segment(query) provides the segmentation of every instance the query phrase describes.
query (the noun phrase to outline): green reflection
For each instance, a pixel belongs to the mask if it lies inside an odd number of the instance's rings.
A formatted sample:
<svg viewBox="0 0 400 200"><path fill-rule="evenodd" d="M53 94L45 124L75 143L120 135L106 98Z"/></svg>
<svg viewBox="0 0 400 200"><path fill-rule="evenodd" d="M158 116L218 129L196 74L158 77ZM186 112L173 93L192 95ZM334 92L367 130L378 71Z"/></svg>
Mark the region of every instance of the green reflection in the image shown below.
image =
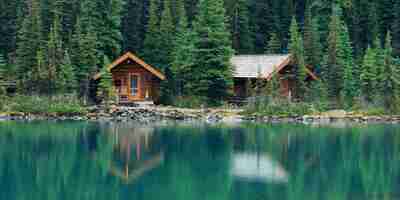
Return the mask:
<svg viewBox="0 0 400 200"><path fill-rule="evenodd" d="M399 126L392 125L348 126L335 127L331 126L314 127L303 125L280 125L243 124L235 126L181 125L145 126L137 124L44 122L23 123L19 122L0 122L0 199L63 199L67 200L86 199L121 199L154 200L165 199L200 200L295 199L317 200L322 199L342 200L349 199L393 199L399 196L400 139Z"/></svg>

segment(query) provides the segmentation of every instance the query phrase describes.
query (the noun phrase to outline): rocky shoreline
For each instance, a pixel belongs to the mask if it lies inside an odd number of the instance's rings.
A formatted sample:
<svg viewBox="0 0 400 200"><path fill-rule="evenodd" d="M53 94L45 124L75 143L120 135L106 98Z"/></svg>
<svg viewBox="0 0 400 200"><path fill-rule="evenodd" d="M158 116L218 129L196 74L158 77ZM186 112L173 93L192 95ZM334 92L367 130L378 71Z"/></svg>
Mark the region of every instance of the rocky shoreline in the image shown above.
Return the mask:
<svg viewBox="0 0 400 200"><path fill-rule="evenodd" d="M34 114L17 112L0 114L0 120L9 120L28 121L37 120L64 121L68 120L79 121L106 121L129 122L149 123L163 121L193 121L213 123L223 122L228 123L252 122L265 123L292 123L315 124L326 124L339 122L352 123L389 123L396 124L400 123L400 116L367 116L341 110L336 110L313 115L295 116L272 116L246 115L242 115L243 110L237 109L186 109L170 107L120 107L114 106L108 109L106 109L96 106L88 108L88 113L84 115L78 114L61 115L53 114Z"/></svg>

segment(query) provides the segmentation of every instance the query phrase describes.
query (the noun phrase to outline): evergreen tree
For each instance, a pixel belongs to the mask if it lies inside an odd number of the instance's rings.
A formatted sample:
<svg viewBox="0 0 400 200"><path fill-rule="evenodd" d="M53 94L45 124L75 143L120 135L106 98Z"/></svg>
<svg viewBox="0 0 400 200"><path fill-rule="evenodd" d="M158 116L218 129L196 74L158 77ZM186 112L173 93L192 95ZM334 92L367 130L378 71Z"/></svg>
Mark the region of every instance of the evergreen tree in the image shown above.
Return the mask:
<svg viewBox="0 0 400 200"><path fill-rule="evenodd" d="M351 45L349 33L347 28L345 24L341 24L341 31L339 36L337 58L337 62L340 67L343 67L343 84L342 97L343 95L345 105L349 107L353 106L355 98L359 96L359 72L354 62L353 55L353 50Z"/></svg>
<svg viewBox="0 0 400 200"><path fill-rule="evenodd" d="M160 46L161 37L160 39L159 17L157 13L158 13L159 7L159 0L150 0L149 16L149 20L147 26L147 28L144 41L143 58L150 64L157 67L161 67L163 63L159 55L163 54L163 52L161 52Z"/></svg>
<svg viewBox="0 0 400 200"><path fill-rule="evenodd" d="M6 89L3 84L7 79L7 64L2 54L0 54L0 97L6 93Z"/></svg>
<svg viewBox="0 0 400 200"><path fill-rule="evenodd" d="M113 86L113 81L111 72L108 69L109 64L111 63L107 57L105 55L103 63L105 63L101 71L102 74L99 85L98 90L97 96L107 105L108 105L114 95Z"/></svg>
<svg viewBox="0 0 400 200"><path fill-rule="evenodd" d="M246 0L239 0L235 3L234 12L231 19L232 35L233 47L238 53L243 54L247 54L252 52L253 48L253 42L250 27L249 17L249 13L248 8L249 10L248 1Z"/></svg>
<svg viewBox="0 0 400 200"><path fill-rule="evenodd" d="M367 103L372 103L374 99L373 99L376 93L375 94L376 82L376 70L375 66L376 62L376 52L373 48L368 47L362 63L362 70L360 78L361 78L361 89L362 95L364 99Z"/></svg>
<svg viewBox="0 0 400 200"><path fill-rule="evenodd" d="M191 95L195 84L192 78L194 64L195 58L194 60L195 41L197 37L193 31L189 27L187 18L185 12L185 10L181 8L182 13L180 19L177 29L177 32L174 43L174 48L172 52L172 59L171 68L175 78L177 95Z"/></svg>
<svg viewBox="0 0 400 200"><path fill-rule="evenodd" d="M110 32L115 33L113 28L108 22L110 21L105 20L106 15L113 17L113 13L107 13L107 11L112 12L111 9L107 9L107 1L101 0L81 0L80 17L80 30L84 34L90 34L97 39L94 42L94 49L96 52L96 57L99 62L97 63L102 65L103 57L108 53L105 51L117 51L118 47L106 47L106 45L113 45L117 42L114 42L113 35L107 34Z"/></svg>
<svg viewBox="0 0 400 200"><path fill-rule="evenodd" d="M266 53L269 54L278 54L282 53L281 50L281 43L277 33L272 33L268 42L266 46Z"/></svg>
<svg viewBox="0 0 400 200"><path fill-rule="evenodd" d="M160 46L158 47L160 50L160 54L156 55L160 57L160 67L166 69L171 62L171 55L170 55L173 48L174 41L175 35L174 36L175 29L172 16L171 9L171 0L164 0L164 7L160 23L160 32L159 30L160 36L159 35L160 41Z"/></svg>
<svg viewBox="0 0 400 200"><path fill-rule="evenodd" d="M75 92L78 87L78 82L77 82L73 64L72 63L68 50L65 50L64 53L57 76L57 91L63 93L68 93L70 94Z"/></svg>
<svg viewBox="0 0 400 200"><path fill-rule="evenodd" d="M121 16L123 4L123 0L108 0L106 7L106 14L104 19L105 29L104 34L99 38L102 38L102 45L101 49L107 57L114 59L120 54L121 48L122 36L121 29L121 25L122 21ZM106 63L100 63L104 65Z"/></svg>
<svg viewBox="0 0 400 200"><path fill-rule="evenodd" d="M85 104L88 102L89 95L90 81L96 70L98 62L97 56L96 45L97 37L92 31L88 31L88 33L82 35L82 37L79 42L79 64L76 73L77 73L77 77L79 81L79 95L83 100Z"/></svg>
<svg viewBox="0 0 400 200"><path fill-rule="evenodd" d="M268 95L273 99L279 99L281 96L280 80L281 76L278 72L274 72L271 76L270 81L269 79L265 88L266 91L265 91L267 95Z"/></svg>
<svg viewBox="0 0 400 200"><path fill-rule="evenodd" d="M54 94L56 89L57 81L59 81L57 74L57 73L60 69L60 67L64 52L62 45L62 39L60 35L61 28L60 26L60 22L57 14L54 18L54 21L52 26L50 30L49 39L47 45L47 67L46 71L48 72L47 81L47 94Z"/></svg>
<svg viewBox="0 0 400 200"><path fill-rule="evenodd" d="M294 79L295 79L295 95L297 98L304 99L306 90L306 82L305 84L306 76L306 70L304 54L304 49L303 42L296 19L293 16L292 21L290 28L290 35L289 52L291 56L296 67L295 68L294 72L296 75Z"/></svg>
<svg viewBox="0 0 400 200"><path fill-rule="evenodd" d="M350 90L352 84L356 83L352 77L358 77L354 75L351 75L352 73L357 74L357 70L348 68L345 66L354 66L353 62L351 45L350 43L347 28L345 24L342 20L342 10L337 5L333 7L332 12L331 21L329 25L328 49L327 62L324 71L329 96L333 99L340 97L343 91L344 85L344 77L345 69L347 70L346 75L346 81L348 81L346 87ZM345 96L348 96L347 91Z"/></svg>
<svg viewBox="0 0 400 200"><path fill-rule="evenodd" d="M225 11L222 0L201 0L199 4L199 12L194 25L194 29L199 38L195 44L195 64L196 68L193 75L193 79L196 81L194 86L196 95L205 96L209 98L210 103L217 103L224 99L228 94L228 90L232 87L233 82L232 77L232 70L230 64L230 60L233 54L233 50L231 47L230 34L226 27L225 20Z"/></svg>
<svg viewBox="0 0 400 200"><path fill-rule="evenodd" d="M313 37L314 37L313 28L312 18L311 7L310 5L306 5L306 7L304 17L304 23L303 34L304 42L305 60L307 65L313 65L314 48L313 42L315 41Z"/></svg>
<svg viewBox="0 0 400 200"><path fill-rule="evenodd" d="M383 70L381 76L381 82L382 86L381 89L380 94L383 99L385 108L391 111L398 111L397 103L399 102L400 82L399 71L398 66L395 65L392 54L393 54L393 50L391 44L391 37L390 32L388 32L385 40L384 57Z"/></svg>
<svg viewBox="0 0 400 200"><path fill-rule="evenodd" d="M375 62L376 82L376 87L375 89L379 99L380 97L381 91L385 90L385 89L382 84L385 78L385 77L382 76L384 69L385 51L382 47L381 42L379 36L377 36L374 41L373 45L373 49L375 52L376 58Z"/></svg>
<svg viewBox="0 0 400 200"><path fill-rule="evenodd" d="M400 57L400 1L396 1L398 2L394 5L394 10L393 8L394 14L394 18L392 26L393 36L393 52L396 57Z"/></svg>
<svg viewBox="0 0 400 200"><path fill-rule="evenodd" d="M39 49L36 53L36 63L33 67L29 72L28 76L30 77L30 84L29 86L30 94L39 94L44 93L45 87L48 86L45 82L45 81L47 77L48 73L45 60L44 51L43 49L39 48Z"/></svg>
<svg viewBox="0 0 400 200"><path fill-rule="evenodd" d="M0 41L0 54L4 55L6 58L9 53L11 53L15 51L15 47L16 37L18 29L18 25L17 14L20 9L22 2L17 0L3 0L1 1L0 2L0 36L1 34Z"/></svg>
<svg viewBox="0 0 400 200"><path fill-rule="evenodd" d="M39 75L33 70L37 65L37 53L40 47L43 47L42 32L42 25L40 13L40 6L38 0L32 0L27 6L27 11L26 15L19 16L24 20L21 20L22 24L17 37L16 60L17 75L17 79L19 83L19 89L28 93L32 91L32 87L36 87L33 84L33 77L38 77Z"/></svg>
<svg viewBox="0 0 400 200"><path fill-rule="evenodd" d="M126 4L123 8L122 15L122 27L123 45L123 49L126 51L136 52L140 52L143 44L143 38L144 26L141 22L144 13L143 8L145 2L141 0L126 0Z"/></svg>
<svg viewBox="0 0 400 200"><path fill-rule="evenodd" d="M173 74L170 65L172 61L172 57L171 52L173 51L174 45L175 32L174 21L171 11L171 0L164 0L164 7L161 18L160 23L160 34L159 39L160 37L159 45L160 53L159 66L163 71L166 76L167 80L162 82L161 86L161 90L160 101L165 104L172 104L172 99L175 94L175 86Z"/></svg>
<svg viewBox="0 0 400 200"><path fill-rule="evenodd" d="M251 29L249 29L253 32L254 38L254 48L256 53L261 53L265 52L265 45L270 39L270 34L273 32L279 33L278 38L282 38L280 32L286 27L281 28L279 19L282 19L278 15L279 11L280 11L278 7L273 7L270 1L260 0L253 0L249 2L250 6L250 11L251 11L249 20L251 25ZM287 12L287 10L284 11ZM290 24L290 18L289 21Z"/></svg>
<svg viewBox="0 0 400 200"><path fill-rule="evenodd" d="M1 82L1 81L5 81L7 78L7 64L5 59L3 55L1 53L0 55L0 84Z"/></svg>
<svg viewBox="0 0 400 200"><path fill-rule="evenodd" d="M318 27L318 23L317 19L313 20L311 12L311 5L308 5L305 11L305 15L303 33L304 42L305 60L306 64L311 67L315 69L316 68L320 65L321 59L321 52L322 50L320 42L319 32Z"/></svg>

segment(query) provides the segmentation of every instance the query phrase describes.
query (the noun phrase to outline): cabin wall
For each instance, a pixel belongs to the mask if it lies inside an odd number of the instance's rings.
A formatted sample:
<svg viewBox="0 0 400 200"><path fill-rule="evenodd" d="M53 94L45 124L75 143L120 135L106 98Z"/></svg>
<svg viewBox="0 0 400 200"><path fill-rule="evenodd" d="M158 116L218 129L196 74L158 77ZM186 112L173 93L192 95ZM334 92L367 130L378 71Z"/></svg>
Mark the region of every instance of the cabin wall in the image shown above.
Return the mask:
<svg viewBox="0 0 400 200"><path fill-rule="evenodd" d="M248 97L248 88L249 84L248 83L248 79L246 78L235 78L234 81L234 93L236 97Z"/></svg>
<svg viewBox="0 0 400 200"><path fill-rule="evenodd" d="M251 88L248 88L254 86L257 79L255 78L235 78L234 81L234 96L236 97L245 98L250 97L249 90L250 92ZM294 84L293 80L291 80L287 78L283 78L285 74L281 74L278 76L280 76L279 80L280 86L279 91L281 95L285 97L289 97L293 91Z"/></svg>
<svg viewBox="0 0 400 200"><path fill-rule="evenodd" d="M132 64L126 65L115 67L111 72L113 76L114 87L117 80L121 80L121 87L123 91L121 91L122 95L126 95L129 101L143 101L150 100L156 102L160 99L159 98L160 80L151 73L144 68L137 64ZM138 96L132 96L130 90L131 86L130 79L131 74L139 75L138 86Z"/></svg>

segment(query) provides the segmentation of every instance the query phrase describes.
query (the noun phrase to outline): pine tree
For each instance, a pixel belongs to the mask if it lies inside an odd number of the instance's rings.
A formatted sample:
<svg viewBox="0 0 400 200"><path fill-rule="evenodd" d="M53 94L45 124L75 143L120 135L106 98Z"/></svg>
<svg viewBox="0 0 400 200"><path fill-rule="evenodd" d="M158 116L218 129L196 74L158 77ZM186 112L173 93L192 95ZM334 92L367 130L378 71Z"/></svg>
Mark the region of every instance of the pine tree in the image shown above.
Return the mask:
<svg viewBox="0 0 400 200"><path fill-rule="evenodd" d="M280 40L277 33L276 35L275 31L274 33L272 33L268 42L266 46L266 51L264 51L268 54L278 54L282 53L281 50L282 45L281 44Z"/></svg>
<svg viewBox="0 0 400 200"><path fill-rule="evenodd" d="M101 36L102 40L101 49L107 57L114 59L120 54L121 50L122 35L121 30L121 25L122 21L121 16L123 4L123 0L109 0L106 6L106 13L104 21L105 26L105 30L103 35ZM100 63L103 64L105 63Z"/></svg>
<svg viewBox="0 0 400 200"><path fill-rule="evenodd" d="M136 52L140 52L143 44L143 39L144 25L140 24L143 16L143 7L144 1L140 0L126 0L126 4L123 8L122 15L122 27L123 45L123 49L126 51Z"/></svg>
<svg viewBox="0 0 400 200"><path fill-rule="evenodd" d="M48 71L46 69L46 63L45 61L44 50L40 48L39 49L36 53L36 63L33 67L29 72L30 82L29 88L30 92L28 93L33 94L40 94L44 93L44 90L46 90L48 86L45 82L47 75Z"/></svg>
<svg viewBox="0 0 400 200"><path fill-rule="evenodd" d="M306 7L304 17L304 23L303 34L304 42L305 60L306 64L311 66L315 63L313 61L314 53L314 46L313 42L315 41L313 37L314 37L313 29L312 16L311 11L311 7L310 5L306 5Z"/></svg>
<svg viewBox="0 0 400 200"><path fill-rule="evenodd" d="M353 55L353 50L351 45L349 33L346 25L342 23L341 26L341 31L339 37L338 49L337 56L337 62L339 66L343 68L343 84L342 97L343 95L345 106L349 107L353 106L355 98L359 96L359 72L354 62Z"/></svg>
<svg viewBox="0 0 400 200"><path fill-rule="evenodd" d="M265 93L271 97L273 99L279 99L281 96L280 80L281 76L278 72L274 72L271 76L270 81L269 79L265 88Z"/></svg>
<svg viewBox="0 0 400 200"><path fill-rule="evenodd" d="M114 27L109 26L108 22L104 16L109 16L115 13L106 13L111 9L107 9L107 1L99 0L81 0L80 3L80 31L86 35L90 34L97 40L94 40L94 49L96 52L96 57L99 62L97 63L102 65L103 57L108 53L105 51L114 51L119 47L106 49L105 45L114 45L115 43L113 38L111 38L115 36L109 34L110 31L114 34ZM110 28L111 30L107 30Z"/></svg>
<svg viewBox="0 0 400 200"><path fill-rule="evenodd" d="M80 83L79 88L79 94L81 98L83 98L85 105L88 101L89 95L90 81L92 77L96 71L98 62L97 56L96 45L97 37L92 31L88 31L88 33L84 34L79 42L79 64L77 70L77 77Z"/></svg>
<svg viewBox="0 0 400 200"><path fill-rule="evenodd" d="M156 55L160 57L160 63L159 67L166 69L168 66L171 62L171 55L170 55L173 48L174 41L175 35L174 33L175 31L171 10L171 0L164 0L164 7L161 18L160 23L160 40L160 44L159 48L161 53L162 54Z"/></svg>
<svg viewBox="0 0 400 200"><path fill-rule="evenodd" d="M193 87L194 83L192 77L195 58L194 60L195 41L197 37L193 31L189 27L188 22L184 8L180 8L182 12L179 23L177 27L177 32L174 43L174 48L172 52L172 59L171 68L175 78L177 95L182 96L188 95L192 95Z"/></svg>
<svg viewBox="0 0 400 200"><path fill-rule="evenodd" d="M1 81L5 81L7 78L7 64L5 59L3 55L1 53L0 55L0 84L1 82Z"/></svg>
<svg viewBox="0 0 400 200"><path fill-rule="evenodd" d="M331 20L329 25L329 29L327 58L327 62L325 66L324 72L329 96L339 102L338 96L339 97L341 96L344 85L344 71L347 65L352 65L346 62L352 62L351 53L351 46L348 39L348 34L346 26L342 20L342 10L337 5L333 7L332 12ZM350 76L352 70L347 69L349 73L347 78L350 80L351 74ZM354 70L353 73L357 73Z"/></svg>
<svg viewBox="0 0 400 200"><path fill-rule="evenodd" d="M393 52L396 57L400 57L400 1L396 1L398 2L394 5L394 18L392 26L393 36Z"/></svg>
<svg viewBox="0 0 400 200"><path fill-rule="evenodd" d="M305 79L306 81L306 70L304 54L304 49L302 37L296 20L293 16L292 21L290 28L290 34L289 53L290 53L293 60L294 65L296 66L294 71L296 75L294 79L295 79L295 96L298 98L303 99L305 98L306 86Z"/></svg>
<svg viewBox="0 0 400 200"><path fill-rule="evenodd" d="M144 41L143 58L150 64L157 67L161 67L162 65L162 61L159 55L163 53L160 49L160 43L161 39L160 37L159 18L158 13L157 15L159 8L159 0L150 0L149 16L149 20L147 26L147 28Z"/></svg>
<svg viewBox="0 0 400 200"><path fill-rule="evenodd" d="M18 11L21 6L22 3L20 1L10 0L3 0L1 1L0 2L0 25L1 23L0 30L0 54L1 54L7 57L7 55L15 50L16 35L17 35L18 28L17 15Z"/></svg>
<svg viewBox="0 0 400 200"><path fill-rule="evenodd" d="M78 87L78 83L76 77L73 64L72 63L68 50L65 50L64 53L57 76L57 90L58 92L70 94L75 92Z"/></svg>
<svg viewBox="0 0 400 200"><path fill-rule="evenodd" d="M194 25L194 29L199 38L195 44L195 63L196 69L192 75L195 82L194 88L197 95L208 97L211 104L219 104L224 98L228 96L228 90L233 86L232 71L230 64L230 60L234 52L231 46L230 34L226 27L225 20L225 11L222 0L201 0L199 4L199 12Z"/></svg>
<svg viewBox="0 0 400 200"><path fill-rule="evenodd" d="M364 99L367 103L372 103L374 99L373 99L376 93L375 94L376 82L376 70L375 66L376 62L376 52L373 48L368 47L362 63L361 82L361 89L362 95Z"/></svg>
<svg viewBox="0 0 400 200"><path fill-rule="evenodd" d="M2 54L0 54L0 97L6 93L6 89L3 84L6 81L7 77L7 73L6 75L7 69L7 64Z"/></svg>
<svg viewBox="0 0 400 200"><path fill-rule="evenodd" d="M247 54L252 52L253 48L253 42L250 28L249 15L249 8L248 1L246 0L238 0L235 4L234 8L234 12L231 19L232 35L233 47L238 53L243 54Z"/></svg>
<svg viewBox="0 0 400 200"><path fill-rule="evenodd" d="M108 69L110 62L109 60L105 55L103 63L105 63L101 71L102 74L99 85L98 90L97 96L108 106L111 100L114 95L113 86L113 81L111 72Z"/></svg>
<svg viewBox="0 0 400 200"><path fill-rule="evenodd" d="M382 76L384 69L385 51L382 47L380 38L381 37L377 36L374 41L373 44L373 49L375 52L376 58L375 62L376 80L376 89L375 87L376 93L378 98L382 98L380 96L382 92L381 91L385 90L385 89L382 84L385 78L385 77Z"/></svg>
<svg viewBox="0 0 400 200"><path fill-rule="evenodd" d="M49 39L47 45L47 67L46 71L48 72L47 77L47 94L51 95L55 93L57 88L56 87L58 79L59 81L57 74L60 69L60 67L64 52L62 45L62 39L60 35L61 28L60 26L60 22L57 14L54 18L54 21L52 26L50 29Z"/></svg>
<svg viewBox="0 0 400 200"><path fill-rule="evenodd" d="M304 42L305 59L306 65L311 67L312 68L316 69L320 65L321 59L321 54L322 50L320 42L319 32L318 27L318 22L316 18L314 19L312 18L311 9L311 5L308 5L305 11L304 28L303 34Z"/></svg>
<svg viewBox="0 0 400 200"><path fill-rule="evenodd" d="M381 83L382 87L381 88L380 94L383 99L385 108L391 112L398 111L397 103L399 102L400 82L399 71L398 66L395 65L394 60L392 55L393 51L391 44L392 41L390 32L388 32L386 37L385 44L383 59L384 61L383 66L383 70L380 76Z"/></svg>
<svg viewBox="0 0 400 200"><path fill-rule="evenodd" d="M39 75L33 70L37 65L37 53L39 50L39 48L43 46L42 34L42 25L40 13L40 6L38 0L32 0L27 6L27 15L21 15L21 27L18 32L17 38L16 57L17 79L19 83L19 89L28 93L32 91L32 87L36 87L33 84L33 77L38 77Z"/></svg>

